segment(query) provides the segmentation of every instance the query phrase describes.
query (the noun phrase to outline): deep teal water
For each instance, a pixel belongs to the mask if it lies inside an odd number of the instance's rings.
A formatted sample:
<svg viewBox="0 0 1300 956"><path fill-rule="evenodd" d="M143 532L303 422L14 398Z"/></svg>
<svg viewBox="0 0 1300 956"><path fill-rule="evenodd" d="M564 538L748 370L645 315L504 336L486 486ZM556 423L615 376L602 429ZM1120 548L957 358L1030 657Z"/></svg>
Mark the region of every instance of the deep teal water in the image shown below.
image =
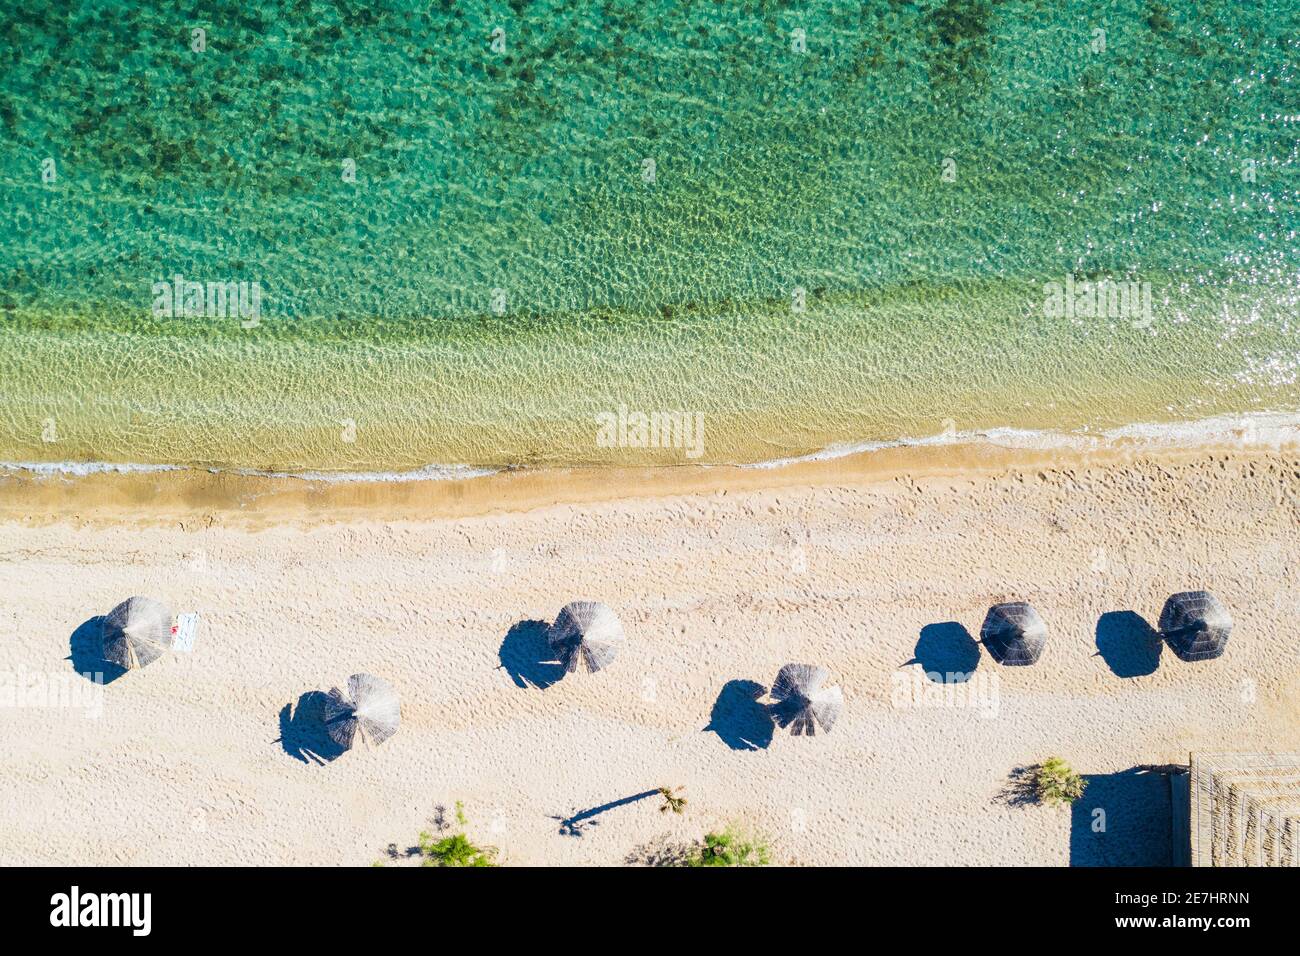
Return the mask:
<svg viewBox="0 0 1300 956"><path fill-rule="evenodd" d="M0 188L8 214L0 256L0 459L183 462L249 467L406 468L426 463L623 460L593 446L592 413L618 407L700 410L711 421L708 460L750 460L804 452L824 444L933 434L943 427L1073 428L1297 407L1297 261L1300 4L945 2L919 3L122 4L57 2L1 12ZM1041 285L1070 275L1150 281L1156 296L1155 322L1044 318ZM262 322L150 317L153 282L179 274L191 279L258 281L265 295ZM357 440L339 443L338 421L358 422ZM205 30L204 51L191 49L193 28Z"/></svg>

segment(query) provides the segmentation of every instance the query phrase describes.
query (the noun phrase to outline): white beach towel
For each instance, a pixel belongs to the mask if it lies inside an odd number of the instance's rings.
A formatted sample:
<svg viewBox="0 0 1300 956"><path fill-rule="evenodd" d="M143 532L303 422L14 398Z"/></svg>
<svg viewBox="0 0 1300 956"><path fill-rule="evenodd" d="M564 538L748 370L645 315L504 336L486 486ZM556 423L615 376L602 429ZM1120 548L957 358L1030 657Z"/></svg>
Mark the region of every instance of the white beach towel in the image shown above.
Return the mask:
<svg viewBox="0 0 1300 956"><path fill-rule="evenodd" d="M180 613L177 618L177 622L173 629L173 651L188 653L192 652L195 639L197 635L199 616L197 612Z"/></svg>

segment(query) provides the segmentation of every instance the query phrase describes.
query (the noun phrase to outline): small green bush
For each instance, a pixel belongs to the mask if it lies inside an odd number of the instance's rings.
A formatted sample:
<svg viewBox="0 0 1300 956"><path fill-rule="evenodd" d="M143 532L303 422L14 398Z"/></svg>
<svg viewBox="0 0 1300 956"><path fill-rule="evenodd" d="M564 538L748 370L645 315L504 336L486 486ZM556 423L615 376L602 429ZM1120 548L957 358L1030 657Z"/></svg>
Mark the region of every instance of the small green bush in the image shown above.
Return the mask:
<svg viewBox="0 0 1300 956"><path fill-rule="evenodd" d="M471 842L464 833L456 833L435 841L429 833L423 831L420 835L419 846L423 857L422 866L443 867L495 867L496 849L491 847L481 848Z"/></svg>
<svg viewBox="0 0 1300 956"><path fill-rule="evenodd" d="M419 849L423 858L421 866L442 867L494 867L497 849L493 847L478 847L462 832L438 837L425 831L419 834ZM462 801L457 801L455 805L455 820L464 829L468 824ZM443 831L449 828L442 822L441 808L439 808L438 827Z"/></svg>
<svg viewBox="0 0 1300 956"><path fill-rule="evenodd" d="M762 839L747 838L730 826L720 833L710 833L706 835L702 844L696 846L686 859L686 865L693 867L755 866L764 866L770 862L770 849Z"/></svg>
<svg viewBox="0 0 1300 956"><path fill-rule="evenodd" d="M1039 801L1050 805L1069 804L1082 796L1086 785L1081 776L1067 765L1061 758L1052 756L1037 767L1034 773L1034 788Z"/></svg>

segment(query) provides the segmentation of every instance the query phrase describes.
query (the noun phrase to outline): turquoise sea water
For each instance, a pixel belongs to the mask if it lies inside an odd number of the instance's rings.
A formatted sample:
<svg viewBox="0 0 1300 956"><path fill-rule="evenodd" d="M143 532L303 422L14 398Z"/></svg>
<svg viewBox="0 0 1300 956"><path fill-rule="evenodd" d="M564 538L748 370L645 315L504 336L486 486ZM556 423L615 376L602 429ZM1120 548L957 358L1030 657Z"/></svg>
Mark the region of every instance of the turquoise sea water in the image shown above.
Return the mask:
<svg viewBox="0 0 1300 956"><path fill-rule="evenodd" d="M836 445L1001 428L1054 431L1300 408L1300 177L1300 4L961 2L892 3L516 3L51 3L0 13L3 242L0 252L0 460L167 463L275 470L390 471L440 464L682 462L682 449L603 448L594 416L620 409L698 413L704 423L703 461L764 461ZM1151 316L1046 316L1043 285L1070 277L1150 282ZM259 283L261 318L151 315L156 282L187 279Z"/></svg>

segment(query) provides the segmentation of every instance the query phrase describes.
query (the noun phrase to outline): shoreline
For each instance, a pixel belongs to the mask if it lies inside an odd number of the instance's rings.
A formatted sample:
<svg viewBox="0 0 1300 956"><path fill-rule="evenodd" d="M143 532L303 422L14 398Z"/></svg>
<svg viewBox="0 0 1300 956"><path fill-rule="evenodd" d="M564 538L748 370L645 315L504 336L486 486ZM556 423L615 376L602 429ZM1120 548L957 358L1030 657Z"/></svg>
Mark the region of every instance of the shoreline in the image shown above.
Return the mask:
<svg viewBox="0 0 1300 956"><path fill-rule="evenodd" d="M1002 444L986 439L885 444L863 450L827 450L799 458L745 465L688 464L634 467L587 466L476 470L467 466L430 466L430 477L412 475L400 480L276 475L175 466L106 466L88 473L65 474L57 465L0 466L0 520L44 524L70 519L85 523L154 525L197 520L264 528L277 524L310 525L357 521L455 518L518 513L557 505L840 485L863 486L905 479L983 477L1048 469L1059 470L1129 464L1140 461L1183 463L1209 456L1246 460L1300 453L1300 433L1289 422L1270 431L1229 440L1224 429L1208 442L1203 431L1189 432L1193 440L1178 442L1176 429L1164 444L1134 431L1109 444L1085 435L1066 436L1052 446Z"/></svg>

